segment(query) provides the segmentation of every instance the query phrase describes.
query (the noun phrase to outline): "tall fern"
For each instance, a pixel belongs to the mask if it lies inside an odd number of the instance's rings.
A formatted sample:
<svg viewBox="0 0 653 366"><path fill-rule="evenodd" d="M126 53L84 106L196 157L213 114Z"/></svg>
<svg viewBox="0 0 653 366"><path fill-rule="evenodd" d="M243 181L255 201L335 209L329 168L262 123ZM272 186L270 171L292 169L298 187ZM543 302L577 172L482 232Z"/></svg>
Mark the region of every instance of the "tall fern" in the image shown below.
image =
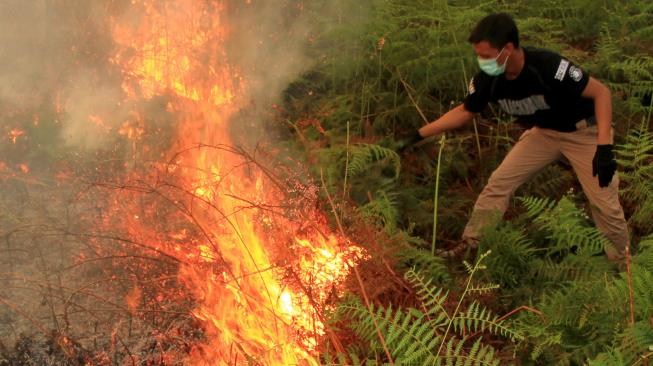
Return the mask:
<svg viewBox="0 0 653 366"><path fill-rule="evenodd" d="M547 232L550 242L549 253L561 252L565 254L574 251L579 255L587 256L599 253L607 246L612 245L595 227L589 226L587 215L579 210L569 198L564 197L557 202L544 198L525 197L520 199L527 211L527 215L533 219L534 223Z"/></svg>
<svg viewBox="0 0 653 366"><path fill-rule="evenodd" d="M627 135L624 142L618 145L616 149L618 163L622 168L619 173L621 178L624 183L622 191L623 197L628 205L634 210L630 218L630 222L649 232L653 232L653 220L649 219L653 216L653 133L649 130L647 122L643 120L641 124Z"/></svg>
<svg viewBox="0 0 653 366"><path fill-rule="evenodd" d="M350 328L360 337L370 343L372 349L376 354L381 353L381 347L378 338L380 332L395 363L401 365L499 365L501 361L492 347L483 343L482 336L470 343L469 334L486 333L503 336L513 341L520 340L522 336L484 306L477 302L473 302L463 311L458 308L468 293L491 291L496 285L472 285L471 281L475 273L485 268L480 263L487 255L483 255L475 265L468 265L469 273L468 285L462 294L457 307L452 311L444 307L449 293L433 285L418 272L410 269L406 274L406 279L416 290L418 298L422 303L421 311L415 308L401 309L379 306L373 307L371 311L359 301L352 302L339 306L338 315L350 319Z"/></svg>
<svg viewBox="0 0 653 366"><path fill-rule="evenodd" d="M532 359L544 364L583 364L589 360L591 365L612 365L619 361L624 365L634 364L640 357L647 354L651 357L649 347L653 345L653 330L649 321L653 315L653 236L646 238L639 243L641 250L633 259L631 287L626 273L620 273L618 277L597 274L585 277L583 281L564 282L559 288L546 291L534 305L540 311L541 315L525 314L513 326L525 334L526 340L520 345L529 351ZM629 294L632 289L635 312L635 324L629 324Z"/></svg>
<svg viewBox="0 0 653 366"><path fill-rule="evenodd" d="M380 189L369 202L358 208L363 217L383 228L388 234L392 234L396 232L397 228L398 213L396 200L397 194L395 193L387 193Z"/></svg>
<svg viewBox="0 0 653 366"><path fill-rule="evenodd" d="M401 159L397 153L393 150L376 144L355 144L350 153L350 158L348 166L347 173L350 176L354 176L369 171L370 167L378 163L388 162L392 165L394 176L398 177L401 170Z"/></svg>
<svg viewBox="0 0 653 366"><path fill-rule="evenodd" d="M480 247L483 251L491 249L492 253L486 260L487 270L483 272L490 276L491 280L498 283L502 289L508 289L523 285L523 282L526 276L531 270L532 263L538 250L531 239L527 237L524 230L516 228L509 224L505 224L488 228L484 233L480 243Z"/></svg>

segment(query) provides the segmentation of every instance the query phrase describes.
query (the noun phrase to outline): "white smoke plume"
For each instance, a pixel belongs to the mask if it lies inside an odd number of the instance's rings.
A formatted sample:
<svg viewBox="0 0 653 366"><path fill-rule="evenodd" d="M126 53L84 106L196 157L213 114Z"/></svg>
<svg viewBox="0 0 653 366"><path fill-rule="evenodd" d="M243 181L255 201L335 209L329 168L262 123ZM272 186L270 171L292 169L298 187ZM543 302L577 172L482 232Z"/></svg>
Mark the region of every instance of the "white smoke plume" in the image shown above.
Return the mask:
<svg viewBox="0 0 653 366"><path fill-rule="evenodd" d="M105 1L67 1L39 0L31 1L8 0L0 2L0 109L28 110L37 115L43 114L56 119L61 127L60 136L51 136L49 144L65 144L83 150L107 147L115 138L109 131L115 131L123 121L119 120L122 114L116 107L122 98L118 79L110 77L107 61L111 49L110 36L106 32L107 7ZM105 118L111 113L113 118Z"/></svg>
<svg viewBox="0 0 653 366"><path fill-rule="evenodd" d="M261 122L270 116L273 110L273 104L279 103L279 97L288 84L314 65L315 61L309 58L306 53L312 35L316 30L310 20L301 2L284 0L269 0L267 1L255 1L233 6L229 22L231 26L230 44L227 52L230 62L241 69L247 84L247 101L240 117L236 119L232 125L232 135L236 143L242 143L253 145L269 136L269 132L263 126Z"/></svg>

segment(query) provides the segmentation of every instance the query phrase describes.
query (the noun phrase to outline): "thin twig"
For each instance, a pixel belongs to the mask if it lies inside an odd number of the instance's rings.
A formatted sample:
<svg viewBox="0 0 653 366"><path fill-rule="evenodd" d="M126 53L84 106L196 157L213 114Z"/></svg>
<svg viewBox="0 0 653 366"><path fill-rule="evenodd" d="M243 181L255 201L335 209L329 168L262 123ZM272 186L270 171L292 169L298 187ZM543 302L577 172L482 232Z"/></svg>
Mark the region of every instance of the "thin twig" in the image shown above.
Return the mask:
<svg viewBox="0 0 653 366"><path fill-rule="evenodd" d="M390 353L373 311L360 274L356 266L351 266L354 272L359 286L361 290L367 309L372 319L378 336L390 364L394 365L393 359ZM323 173L321 168L320 173L320 179L330 205L339 230L342 236L346 237L343 227L341 223L334 204L323 177Z"/></svg>
<svg viewBox="0 0 653 366"><path fill-rule="evenodd" d="M419 106L413 97L411 91L412 87L405 81L401 75L401 74L397 68L396 73L399 79L403 85L410 100L413 105L416 109L420 115L424 123L427 124L430 122L424 114Z"/></svg>
<svg viewBox="0 0 653 366"><path fill-rule="evenodd" d="M629 290L629 302L630 318L630 322L631 326L635 324L634 317L634 307L633 294L632 279L631 262L630 245L631 244L627 243L625 251L626 257L626 262L627 274Z"/></svg>
<svg viewBox="0 0 653 366"><path fill-rule="evenodd" d="M497 321L502 321L506 319L516 313L522 311L529 311L534 313L538 315L543 322L545 321L544 317L542 312L534 308L533 308L526 306L521 306L517 308L516 308L505 314L497 319Z"/></svg>

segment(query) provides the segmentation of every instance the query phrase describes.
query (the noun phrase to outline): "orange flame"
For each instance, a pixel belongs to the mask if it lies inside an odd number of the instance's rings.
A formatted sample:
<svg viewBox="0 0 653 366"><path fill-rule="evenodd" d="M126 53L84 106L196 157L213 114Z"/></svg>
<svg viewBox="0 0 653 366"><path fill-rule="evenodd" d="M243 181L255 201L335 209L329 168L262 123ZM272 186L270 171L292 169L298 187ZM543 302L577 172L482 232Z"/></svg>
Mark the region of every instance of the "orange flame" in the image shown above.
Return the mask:
<svg viewBox="0 0 653 366"><path fill-rule="evenodd" d="M168 170L176 173L193 196L191 204L193 222L202 228L204 237L194 239L186 230L173 234L174 243L160 246L166 253L182 260L178 278L194 296L198 304L192 315L202 321L207 338L205 343L195 347L186 363L198 365L245 365L254 362L264 365L318 365L312 353L326 330L320 315L320 308L347 275L348 269L363 253L338 235L329 234L321 214L316 213L314 225L320 230L302 228L302 235L286 241L281 237L271 237L266 227L278 226L289 233L300 229L300 225L282 217L271 216L256 205L265 202L278 202L282 195L263 172L252 172L241 155L229 147L228 121L247 98L247 85L238 68L227 63L224 47L229 31L223 15L226 5L220 2L189 0L162 2L153 0L131 1L143 8L140 24L115 22L112 33L119 50L111 60L124 70L123 90L130 100L163 95L171 97L166 109L177 116L178 138L170 153L176 158ZM120 132L130 138L137 138L127 123ZM134 217L131 230L148 231ZM200 143L212 148L189 148Z"/></svg>

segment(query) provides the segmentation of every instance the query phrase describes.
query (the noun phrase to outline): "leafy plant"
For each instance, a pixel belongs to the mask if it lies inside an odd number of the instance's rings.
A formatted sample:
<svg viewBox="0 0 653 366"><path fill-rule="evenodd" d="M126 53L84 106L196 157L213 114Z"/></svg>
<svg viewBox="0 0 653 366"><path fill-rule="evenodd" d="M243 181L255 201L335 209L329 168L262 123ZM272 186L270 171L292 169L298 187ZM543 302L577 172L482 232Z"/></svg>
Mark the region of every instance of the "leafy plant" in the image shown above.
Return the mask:
<svg viewBox="0 0 653 366"><path fill-rule="evenodd" d="M471 338L481 332L501 336L514 341L521 339L521 334L514 330L503 320L479 303L474 301L463 312L462 305L468 295L475 293L484 293L496 289L496 284L476 284L472 282L474 275L485 268L481 263L490 252L481 255L474 265L466 264L468 272L468 280L453 311L445 308L449 293L441 288L433 286L430 281L414 270L409 270L405 276L407 280L416 290L418 298L421 302L421 310L415 308L401 309L379 306L368 308L355 300L340 306L338 316L350 319L349 326L359 337L370 344L370 349L377 354L381 353L380 338L387 347L394 363L405 365L440 365L444 364L481 365L498 365L501 361L497 356L493 347L483 343L482 336L471 343Z"/></svg>
<svg viewBox="0 0 653 366"><path fill-rule="evenodd" d="M378 162L387 162L391 164L394 172L394 178L398 177L401 167L401 160L399 156L395 151L379 145L371 144L356 144L351 150L347 173L350 176L354 176L362 173L368 171L371 165Z"/></svg>
<svg viewBox="0 0 653 366"><path fill-rule="evenodd" d="M549 254L561 252L565 254L571 252L583 256L589 256L602 252L604 247L612 245L596 228L587 224L588 216L582 212L566 196L557 202L547 198L526 197L520 199L527 211L527 215L532 218L535 224L547 231L551 246L547 250Z"/></svg>
<svg viewBox="0 0 653 366"><path fill-rule="evenodd" d="M434 143L395 156L372 145L392 149L394 141L446 112L465 98L469 78L478 70L466 37L476 21L490 12L505 11L514 15L524 46L542 47L560 52L611 88L616 132L615 139L624 208L632 231L635 251L632 257L631 281L605 258L603 251L612 244L599 233L575 199L564 192L580 189L567 162L550 165L519 189L520 200L505 213L510 222L487 230L480 244L480 251L492 250L482 263L488 267L475 278L500 284L500 290L487 293L469 291L456 313L474 318L474 307L489 299L495 312L521 312L510 327L525 337L516 345L491 331L479 348L491 338L494 349L514 353L522 364L634 363L647 361L646 321L649 314L653 259L647 237L653 232L653 138L650 127L653 110L653 72L650 50L653 45L653 5L644 1L604 1L598 6L590 0L560 0L538 3L517 2L369 0L355 3L339 0L337 22L318 15L322 30L310 51L318 62L312 70L294 84L288 110L292 121L313 118L320 122L323 132L306 133L308 155L317 156L314 166L325 169L329 187L343 188L343 198L357 206L357 211L397 241L398 269L413 268L425 281L457 292L454 285L463 282L458 261L445 261L430 254L427 243L450 243L458 240L478 192L514 142L519 131L507 116L491 105L468 129L450 133L440 156ZM333 363L380 364L390 361L381 349L378 331L389 338L393 361L400 363L406 352L415 355L417 364L429 354L456 365L456 360L443 358L448 352L466 354L479 339L470 339L467 324L447 330L447 317L435 324L438 351L421 352L433 334L421 327L446 312L451 315L451 297L443 293L417 294L420 303L436 307L445 296L440 314L418 305L416 310L378 301L372 313L365 307L344 312L357 323L375 319L382 327L358 334L365 343ZM629 295L632 291L635 314L634 325L629 320ZM433 201L436 177L440 178L436 217ZM401 342L422 335L413 349Z"/></svg>
<svg viewBox="0 0 653 366"><path fill-rule="evenodd" d="M619 173L620 177L626 184L622 191L623 197L631 208L633 206L633 212L630 218L630 222L648 231L653 230L653 223L650 219L653 215L653 134L648 128L647 124L643 120L639 127L635 128L626 136L625 141L621 144L617 145L616 151L618 159L617 160L622 169Z"/></svg>

